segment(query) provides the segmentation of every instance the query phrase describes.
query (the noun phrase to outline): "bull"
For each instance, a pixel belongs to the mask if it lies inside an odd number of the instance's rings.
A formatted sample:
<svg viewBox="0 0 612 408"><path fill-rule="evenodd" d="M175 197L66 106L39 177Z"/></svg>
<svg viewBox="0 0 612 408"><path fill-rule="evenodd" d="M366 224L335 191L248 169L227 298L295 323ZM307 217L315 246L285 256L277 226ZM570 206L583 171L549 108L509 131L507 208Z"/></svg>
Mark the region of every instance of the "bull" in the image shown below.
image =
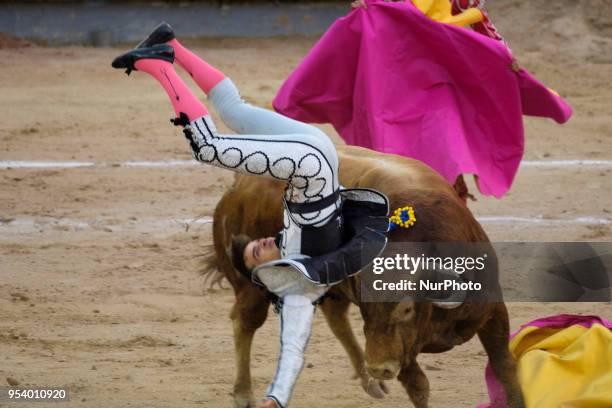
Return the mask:
<svg viewBox="0 0 612 408"><path fill-rule="evenodd" d="M429 384L426 376L415 359L419 353L440 353L451 349L477 335L485 350L492 369L506 391L508 407L524 407L523 400L516 374L516 364L508 350L509 320L504 302L466 303L454 309L443 309L425 301L405 301L393 303L366 303L360 301L360 279L357 275L332 288L320 307L333 333L342 344L365 391L374 397L383 397L384 380L396 378L401 382L414 406L418 408L428 407ZM254 407L250 369L251 346L255 332L266 320L270 304L267 294L234 269L228 254L232 237L241 233L255 238L275 235L282 227L282 197L284 184L274 180L238 174L231 188L223 195L214 212L212 248L205 261L205 270L226 278L235 292L235 302L231 311L235 344L236 372L233 394L235 408ZM389 233L389 241L434 242L489 242L487 235L452 187L436 172L418 161L351 146L338 146L341 183L346 187L374 188L388 195L391 208L398 208L410 203L418 212L418 222L409 229L397 229ZM359 307L364 323L365 353L355 338L347 314L351 302Z"/></svg>

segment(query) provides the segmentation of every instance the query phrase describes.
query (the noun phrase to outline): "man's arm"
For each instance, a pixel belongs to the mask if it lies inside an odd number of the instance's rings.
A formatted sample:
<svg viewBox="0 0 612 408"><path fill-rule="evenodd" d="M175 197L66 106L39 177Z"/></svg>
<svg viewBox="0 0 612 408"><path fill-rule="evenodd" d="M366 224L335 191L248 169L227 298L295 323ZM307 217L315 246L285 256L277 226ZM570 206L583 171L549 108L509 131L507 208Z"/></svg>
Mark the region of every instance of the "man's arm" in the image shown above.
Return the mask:
<svg viewBox="0 0 612 408"><path fill-rule="evenodd" d="M475 8L479 9L483 17L482 21L470 26L477 32L488 37L503 42L510 51L509 45L501 35L492 22L488 13L485 7L485 0L450 0L452 5L452 14L458 14L469 8ZM513 55L512 59L512 63L511 67L514 72L518 72L520 69L518 62Z"/></svg>
<svg viewBox="0 0 612 408"><path fill-rule="evenodd" d="M492 22L485 8L485 0L451 0L452 6L452 13L455 15L465 11L469 8L475 8L479 9L483 17L483 21L473 24L471 27L477 32L495 40L505 41Z"/></svg>

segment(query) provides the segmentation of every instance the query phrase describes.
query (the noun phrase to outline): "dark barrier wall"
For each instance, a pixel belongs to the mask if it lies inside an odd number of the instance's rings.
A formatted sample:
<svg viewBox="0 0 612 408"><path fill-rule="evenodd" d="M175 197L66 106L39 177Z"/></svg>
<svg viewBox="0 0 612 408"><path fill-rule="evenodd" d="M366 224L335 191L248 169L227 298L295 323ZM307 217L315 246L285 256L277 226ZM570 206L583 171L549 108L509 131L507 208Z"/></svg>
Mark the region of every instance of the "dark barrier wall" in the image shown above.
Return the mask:
<svg viewBox="0 0 612 408"><path fill-rule="evenodd" d="M126 2L94 1L72 2L55 0L42 2L0 2L0 31L40 43L53 45L72 44L87 44L101 46L137 41L145 35L159 22L163 20L173 25L182 38L211 37L262 37L292 35L318 35L324 32L335 19L344 15L350 10L350 3L302 2L283 2L275 3L259 1L246 3L228 2L163 2L147 3L131 1Z"/></svg>

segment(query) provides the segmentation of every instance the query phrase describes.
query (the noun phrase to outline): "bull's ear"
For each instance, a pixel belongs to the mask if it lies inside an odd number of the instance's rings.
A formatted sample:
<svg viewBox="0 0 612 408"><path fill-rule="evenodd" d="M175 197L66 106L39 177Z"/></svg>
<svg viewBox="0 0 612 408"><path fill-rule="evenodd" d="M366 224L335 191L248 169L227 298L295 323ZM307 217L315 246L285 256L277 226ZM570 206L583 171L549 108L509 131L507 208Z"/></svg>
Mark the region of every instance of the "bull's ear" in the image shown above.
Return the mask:
<svg viewBox="0 0 612 408"><path fill-rule="evenodd" d="M415 301L401 301L396 305L391 314L392 321L399 323L408 323L413 321L415 316Z"/></svg>

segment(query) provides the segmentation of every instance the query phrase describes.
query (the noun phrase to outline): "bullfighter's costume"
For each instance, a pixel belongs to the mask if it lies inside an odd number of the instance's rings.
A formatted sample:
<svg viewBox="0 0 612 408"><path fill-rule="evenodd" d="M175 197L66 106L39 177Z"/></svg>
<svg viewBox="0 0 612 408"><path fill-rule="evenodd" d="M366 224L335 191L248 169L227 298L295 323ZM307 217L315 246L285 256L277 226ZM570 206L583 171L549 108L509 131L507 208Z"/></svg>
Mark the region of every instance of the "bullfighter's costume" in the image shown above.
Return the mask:
<svg viewBox="0 0 612 408"><path fill-rule="evenodd" d="M339 184L337 152L331 140L318 128L289 118L272 111L252 106L244 101L232 81L179 43L169 25L163 23L135 49L115 58L112 67L146 72L159 81L168 94L176 115L174 124L184 127L183 131L190 144L194 158L201 162L245 174L263 176L285 181L287 185L284 198L284 226L276 241L283 259L258 266L253 272L254 277L280 298L281 351L275 376L266 395L281 407L286 406L291 396L293 386L303 366L305 350L310 334L315 302L335 283L357 272L385 247L388 224L388 203L384 194L371 190L343 190ZM225 124L240 135L219 135L206 107L194 96L174 70L174 60L187 71L206 94Z"/></svg>

